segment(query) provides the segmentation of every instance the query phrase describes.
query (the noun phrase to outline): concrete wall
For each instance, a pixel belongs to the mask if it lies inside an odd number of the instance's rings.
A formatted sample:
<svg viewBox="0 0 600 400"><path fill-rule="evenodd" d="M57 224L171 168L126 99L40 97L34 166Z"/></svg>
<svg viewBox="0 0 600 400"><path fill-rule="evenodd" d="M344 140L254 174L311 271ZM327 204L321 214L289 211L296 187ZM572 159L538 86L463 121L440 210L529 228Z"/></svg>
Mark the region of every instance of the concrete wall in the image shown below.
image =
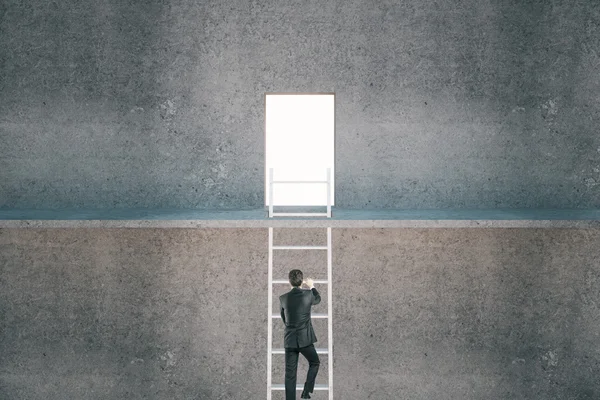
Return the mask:
<svg viewBox="0 0 600 400"><path fill-rule="evenodd" d="M267 279L267 229L3 229L0 238L0 399L261 399L266 395ZM600 319L600 230L558 229L334 229L333 233L334 291L335 399L599 399L600 351L598 347ZM275 278L296 267L315 278L325 277L326 252L276 252ZM275 244L323 244L325 230L276 229ZM319 346L327 343L325 320L314 321ZM283 356L274 356L274 382L283 382ZM274 347L282 345L281 326L276 323ZM317 381L324 384L327 371L326 355ZM307 364L301 359L299 382L303 382ZM326 302L315 307L315 312L326 312ZM279 286L274 297L288 290ZM324 394L315 392L314 399L326 398ZM284 398L279 391L274 399Z"/></svg>
<svg viewBox="0 0 600 400"><path fill-rule="evenodd" d="M336 205L347 208L453 208L554 207L591 208L600 206L600 111L599 92L600 2L587 0L564 1L554 0L512 2L471 0L457 1L416 0L396 1L162 1L126 2L116 0L43 1L6 1L0 7L0 208L103 208L124 207L255 208L264 205L264 92L335 92L337 96L336 133Z"/></svg>

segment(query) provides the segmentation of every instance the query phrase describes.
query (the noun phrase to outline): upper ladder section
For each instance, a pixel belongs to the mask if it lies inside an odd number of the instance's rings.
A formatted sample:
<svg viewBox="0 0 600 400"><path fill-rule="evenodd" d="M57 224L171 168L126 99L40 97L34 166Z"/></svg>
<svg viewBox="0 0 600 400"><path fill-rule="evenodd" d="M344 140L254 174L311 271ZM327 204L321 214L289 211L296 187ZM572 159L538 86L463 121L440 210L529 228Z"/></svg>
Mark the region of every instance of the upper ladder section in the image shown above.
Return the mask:
<svg viewBox="0 0 600 400"><path fill-rule="evenodd" d="M327 177L325 181L274 181L273 176L273 168L269 168L269 207L268 216L269 218L278 217L323 217L332 218L331 205L331 168L327 167ZM274 184L281 184L279 183L296 184L326 184L327 196L327 213L291 213L279 212L275 213L273 209L273 192Z"/></svg>

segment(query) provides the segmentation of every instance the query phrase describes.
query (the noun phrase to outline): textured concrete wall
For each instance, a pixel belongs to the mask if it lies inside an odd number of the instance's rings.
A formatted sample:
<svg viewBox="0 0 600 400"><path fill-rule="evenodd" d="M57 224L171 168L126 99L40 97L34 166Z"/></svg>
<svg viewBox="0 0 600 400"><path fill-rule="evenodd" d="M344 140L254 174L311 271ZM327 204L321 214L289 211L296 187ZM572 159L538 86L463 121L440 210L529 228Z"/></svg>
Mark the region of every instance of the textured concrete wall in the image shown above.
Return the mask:
<svg viewBox="0 0 600 400"><path fill-rule="evenodd" d="M415 0L397 1L163 1L125 2L117 0L41 1L6 1L0 4L0 208L121 207L254 208L264 205L264 92L336 92L336 205L347 208L442 208L557 207L591 208L600 206L600 104L597 94L600 89L600 3L594 0L509 2L472 0L458 1Z"/></svg>
<svg viewBox="0 0 600 400"><path fill-rule="evenodd" d="M267 229L4 229L0 235L0 399L261 399L266 395L267 279ZM333 231L335 399L599 399L600 253L599 230L543 229L342 229ZM325 278L326 252L278 252L275 257L275 278L279 278L292 268L301 268L308 277ZM324 230L275 230L275 244L324 244ZM283 355L274 355L274 382L283 382ZM326 321L314 320L319 345L326 345ZM276 320L274 347L282 345L282 328ZM326 383L327 361L325 355L317 382ZM299 382L303 382L307 363L301 358ZM274 298L288 289L282 286L274 290ZM325 301L314 309L325 313ZM314 399L326 398L324 394L315 392ZM325 299L328 291L320 285ZM284 398L279 391L273 399Z"/></svg>

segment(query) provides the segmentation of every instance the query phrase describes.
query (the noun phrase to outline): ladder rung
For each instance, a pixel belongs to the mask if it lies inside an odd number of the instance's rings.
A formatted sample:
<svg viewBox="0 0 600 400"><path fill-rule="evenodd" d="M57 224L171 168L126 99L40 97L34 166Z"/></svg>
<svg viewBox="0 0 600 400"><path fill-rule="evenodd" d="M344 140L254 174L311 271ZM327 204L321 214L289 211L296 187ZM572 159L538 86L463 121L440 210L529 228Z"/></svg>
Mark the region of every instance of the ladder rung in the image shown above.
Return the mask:
<svg viewBox="0 0 600 400"><path fill-rule="evenodd" d="M272 283L275 284L289 284L289 280L285 280L281 279L282 280L273 280ZM329 282L326 280L313 280L313 283L323 284L327 284Z"/></svg>
<svg viewBox="0 0 600 400"><path fill-rule="evenodd" d="M311 314L312 318L328 318L328 314L324 313L313 313ZM272 318L275 319L279 318L280 319L281 319L281 315L279 314L272 314Z"/></svg>
<svg viewBox="0 0 600 400"><path fill-rule="evenodd" d="M270 215L273 217L327 217L330 215L326 213L280 213L272 212L274 213Z"/></svg>
<svg viewBox="0 0 600 400"><path fill-rule="evenodd" d="M314 386L314 390L329 390L329 386L326 384L315 384ZM273 384L272 386L272 390L285 390L285 384ZM300 390L301 392L304 388L304 384L297 384L296 386L296 390Z"/></svg>
<svg viewBox="0 0 600 400"><path fill-rule="evenodd" d="M273 216L305 216L309 217L318 216L328 216L328 213L290 213L274 212L270 215Z"/></svg>
<svg viewBox="0 0 600 400"><path fill-rule="evenodd" d="M285 349L283 348L276 348L272 349L272 354L285 354ZM319 354L328 354L328 348L315 348L316 352Z"/></svg>
<svg viewBox="0 0 600 400"><path fill-rule="evenodd" d="M323 181L272 181L272 183L285 183L289 184L290 183L329 183L329 181L325 181L327 180Z"/></svg>
<svg viewBox="0 0 600 400"><path fill-rule="evenodd" d="M329 248L326 246L272 246L273 251L274 250L290 250L311 249L318 250L316 249L322 250L326 250Z"/></svg>

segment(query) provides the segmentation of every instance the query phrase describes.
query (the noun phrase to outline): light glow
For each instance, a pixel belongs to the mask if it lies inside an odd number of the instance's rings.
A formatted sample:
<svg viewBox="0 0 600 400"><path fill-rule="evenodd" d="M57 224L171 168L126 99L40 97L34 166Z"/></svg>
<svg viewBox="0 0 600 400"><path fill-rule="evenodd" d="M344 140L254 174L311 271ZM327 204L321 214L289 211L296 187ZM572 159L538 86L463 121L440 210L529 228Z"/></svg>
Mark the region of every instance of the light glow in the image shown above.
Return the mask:
<svg viewBox="0 0 600 400"><path fill-rule="evenodd" d="M265 207L269 201L269 168L274 168L273 180L295 181L316 180L323 181L327 179L327 167L331 168L331 204L334 205L334 134L335 126L334 107L335 103L333 94L267 94L265 98L266 104L266 130ZM327 197L326 184L319 183L301 184L275 183L273 191L273 204L279 206L327 206Z"/></svg>

